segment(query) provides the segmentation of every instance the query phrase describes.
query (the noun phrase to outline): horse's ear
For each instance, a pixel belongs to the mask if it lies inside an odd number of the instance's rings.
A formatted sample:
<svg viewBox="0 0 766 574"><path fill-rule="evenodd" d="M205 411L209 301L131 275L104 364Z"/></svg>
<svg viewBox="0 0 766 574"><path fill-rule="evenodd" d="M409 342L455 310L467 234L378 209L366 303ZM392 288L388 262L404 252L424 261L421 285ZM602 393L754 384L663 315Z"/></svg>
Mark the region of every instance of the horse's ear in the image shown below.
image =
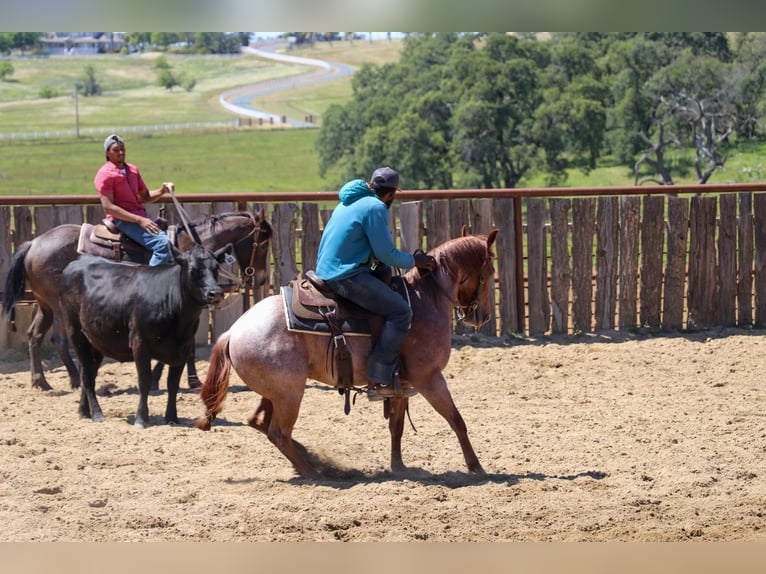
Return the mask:
<svg viewBox="0 0 766 574"><path fill-rule="evenodd" d="M489 250L494 243L496 239L497 235L499 231L497 229L493 229L490 233L487 238L487 249Z"/></svg>
<svg viewBox="0 0 766 574"><path fill-rule="evenodd" d="M469 235L467 225L464 224L462 227L461 234L462 237Z"/></svg>
<svg viewBox="0 0 766 574"><path fill-rule="evenodd" d="M262 222L265 218L265 209L260 208L256 211L255 216L255 218L258 223Z"/></svg>

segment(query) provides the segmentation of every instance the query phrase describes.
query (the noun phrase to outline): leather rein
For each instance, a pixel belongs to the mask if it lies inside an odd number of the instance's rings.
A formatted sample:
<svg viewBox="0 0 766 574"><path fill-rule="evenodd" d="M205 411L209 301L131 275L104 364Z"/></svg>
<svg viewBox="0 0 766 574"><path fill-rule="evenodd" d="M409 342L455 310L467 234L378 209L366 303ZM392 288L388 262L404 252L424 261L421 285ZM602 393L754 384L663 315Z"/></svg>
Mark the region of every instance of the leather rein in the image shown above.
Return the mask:
<svg viewBox="0 0 766 574"><path fill-rule="evenodd" d="M456 320L461 321L470 314L475 313L478 308L480 295L483 286L486 281L485 277L484 270L490 266L488 257L485 259L480 270L479 284L472 298L468 304L461 304L459 300L453 299L451 295L442 285L439 281L434 278L437 286L442 294L452 303L455 313ZM467 275L460 283L464 283L470 279Z"/></svg>

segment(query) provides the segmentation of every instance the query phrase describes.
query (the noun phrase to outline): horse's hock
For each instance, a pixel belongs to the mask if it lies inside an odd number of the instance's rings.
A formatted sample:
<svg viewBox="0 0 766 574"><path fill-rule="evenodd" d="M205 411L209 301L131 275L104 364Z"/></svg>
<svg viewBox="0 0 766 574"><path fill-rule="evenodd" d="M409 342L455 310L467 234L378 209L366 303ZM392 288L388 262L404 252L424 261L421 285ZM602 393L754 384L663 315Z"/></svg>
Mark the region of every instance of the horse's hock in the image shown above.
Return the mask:
<svg viewBox="0 0 766 574"><path fill-rule="evenodd" d="M498 230L493 318L479 331L485 335L606 332L642 328L670 331L724 326L748 328L762 326L766 317L766 266L762 262L766 242L766 183L708 185L605 188L402 191L392 210L391 226L402 250L428 249L460 234L464 225L473 234ZM323 226L338 195L334 192L288 192L272 194L209 194L181 197L187 210L198 215L234 208L252 211L263 206L274 226L269 287L258 292L256 299L275 292L316 260L316 250ZM61 223L99 222L103 211L92 196L44 197L0 197L0 217L10 232L0 237L0 289L4 287L10 259L19 244ZM0 325L0 349L22 351L32 311L23 304L17 308L15 333L7 320ZM229 327L247 305L243 303L211 316L209 329L204 316L196 344L207 345ZM157 204L150 205L150 216L156 216ZM459 324L455 328L458 333L470 332ZM169 210L169 221L176 222L175 212Z"/></svg>

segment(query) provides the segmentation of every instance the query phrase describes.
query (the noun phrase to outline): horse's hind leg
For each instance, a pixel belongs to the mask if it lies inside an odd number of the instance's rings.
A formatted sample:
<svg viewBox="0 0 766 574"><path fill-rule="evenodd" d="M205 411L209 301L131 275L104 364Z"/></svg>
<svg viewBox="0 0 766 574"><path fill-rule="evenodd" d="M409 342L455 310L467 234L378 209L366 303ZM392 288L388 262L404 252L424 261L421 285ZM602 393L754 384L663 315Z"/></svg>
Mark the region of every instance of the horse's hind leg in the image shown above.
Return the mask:
<svg viewBox="0 0 766 574"><path fill-rule="evenodd" d="M53 324L53 315L51 310L42 306L38 303L33 319L27 331L27 335L29 346L31 377L31 384L33 388L38 388L45 391L51 390L52 388L44 376L41 356L41 347L45 335Z"/></svg>
<svg viewBox="0 0 766 574"><path fill-rule="evenodd" d="M403 462L401 448L406 409L408 402L406 397L401 399L390 399L391 407L389 418L389 429L391 437L391 470L394 472L402 472L407 469Z"/></svg>
<svg viewBox="0 0 766 574"><path fill-rule="evenodd" d="M271 421L273 410L273 404L269 400L264 398L259 405L247 419L248 425L265 434L267 434L268 427Z"/></svg>
<svg viewBox="0 0 766 574"><path fill-rule="evenodd" d="M262 398L260 405L247 419L249 425L257 430L264 433L268 438L293 465L298 473L305 478L318 478L320 475L311 463L308 451L301 443L292 439L291 434L294 425L297 419L300 403L287 407L283 403L282 408L275 410L274 405L269 399Z"/></svg>

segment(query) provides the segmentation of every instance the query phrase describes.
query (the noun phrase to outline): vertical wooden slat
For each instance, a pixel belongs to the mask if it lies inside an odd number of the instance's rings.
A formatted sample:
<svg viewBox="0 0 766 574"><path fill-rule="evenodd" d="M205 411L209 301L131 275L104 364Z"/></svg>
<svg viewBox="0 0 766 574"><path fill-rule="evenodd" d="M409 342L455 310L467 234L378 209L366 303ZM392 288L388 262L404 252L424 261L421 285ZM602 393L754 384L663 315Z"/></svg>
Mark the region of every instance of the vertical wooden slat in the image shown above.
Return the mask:
<svg viewBox="0 0 766 574"><path fill-rule="evenodd" d="M686 268L686 251L689 223L689 199L671 196L668 199L668 226L666 266L665 270L662 327L668 330L683 329L685 280Z"/></svg>
<svg viewBox="0 0 766 574"><path fill-rule="evenodd" d="M596 199L591 198L577 198L572 201L572 226L575 231L572 236L572 276L573 298L572 309L573 327L574 333L591 331L593 311L592 305L593 287L593 253Z"/></svg>
<svg viewBox="0 0 766 574"><path fill-rule="evenodd" d="M469 210L470 208L468 199L462 200L454 200L450 202L450 234L451 238L460 237L464 226L467 233L471 233L470 227ZM460 321L454 324L454 331L457 335L472 332L472 328L470 328Z"/></svg>
<svg viewBox="0 0 766 574"><path fill-rule="evenodd" d="M224 303L219 309L213 309L210 321L210 341L216 341L221 334L230 328L230 327L242 313L244 296L238 292L227 294L225 298ZM237 206L232 202L218 202L211 204L212 212L217 214L236 211ZM219 267L239 278L240 269L239 265L236 261L231 264L222 263ZM224 279L219 276L220 282L228 282L228 279Z"/></svg>
<svg viewBox="0 0 766 574"><path fill-rule="evenodd" d="M468 200L461 199L459 200L451 200L449 212L450 222L449 226L450 234L450 238L455 238L461 236L463 226L465 225L470 234L469 204Z"/></svg>
<svg viewBox="0 0 766 574"><path fill-rule="evenodd" d="M405 202L399 205L399 210L400 250L410 253L414 253L418 249L422 249L423 241L424 227L422 221L422 203L417 201L415 202Z"/></svg>
<svg viewBox="0 0 766 574"><path fill-rule="evenodd" d="M204 308L200 315L199 324L195 337L195 346L207 346L213 336L214 312ZM192 220L203 217L211 213L212 207L210 203L184 203L183 207L185 215L190 220ZM183 226L182 220L177 214L176 207L170 206L166 211L165 215L171 225L173 221L181 228ZM156 216L149 215L151 218ZM219 327L218 331L222 330Z"/></svg>
<svg viewBox="0 0 766 574"><path fill-rule="evenodd" d="M739 203L738 233L737 298L737 324L741 327L751 326L753 322L753 261L754 251L752 201L752 193L741 193L737 195Z"/></svg>
<svg viewBox="0 0 766 574"><path fill-rule="evenodd" d="M32 212L28 206L13 206L13 213L14 226L13 239L14 252L24 242L30 240L34 237Z"/></svg>
<svg viewBox="0 0 766 574"><path fill-rule="evenodd" d="M639 250L638 246L640 209L640 198L636 196L625 196L620 198L619 253L619 305L618 326L621 330L635 328L637 324L638 276Z"/></svg>
<svg viewBox="0 0 766 574"><path fill-rule="evenodd" d="M472 222L472 233L487 235L493 230L493 212L492 199L486 198L471 200ZM489 336L497 336L498 332L497 327L497 314L495 306L496 296L494 276L489 289L490 319L478 331Z"/></svg>
<svg viewBox="0 0 766 574"><path fill-rule="evenodd" d="M724 326L736 326L737 267L736 254L737 224L737 197L733 194L723 194L718 198L719 204L718 267L717 280L719 285L716 324ZM715 229L706 231L709 233Z"/></svg>
<svg viewBox="0 0 766 574"><path fill-rule="evenodd" d="M545 230L545 200L530 197L527 202L527 235L528 257L528 291L529 313L529 335L543 334L549 330L549 318L550 314L547 287L547 260Z"/></svg>
<svg viewBox="0 0 766 574"><path fill-rule="evenodd" d="M572 276L569 249L569 212L571 208L571 201L567 199L550 199L551 230L551 312L552 320L551 329L553 333L568 334L569 324L569 301L572 282Z"/></svg>
<svg viewBox="0 0 766 574"><path fill-rule="evenodd" d="M665 227L665 198L661 196L646 196L643 200L643 216L641 226L641 260L640 283L640 325L658 329L661 325L661 319L663 272L663 258Z"/></svg>
<svg viewBox="0 0 766 574"><path fill-rule="evenodd" d="M302 239L301 249L302 265L302 272L304 273L308 270L316 268L317 255L319 245L321 238L321 232L319 226L319 209L317 204L309 202L303 202L301 208L301 217Z"/></svg>
<svg viewBox="0 0 766 574"><path fill-rule="evenodd" d="M614 329L617 298L618 253L618 214L619 210L617 197L599 197L598 202L597 225L597 260L596 265L597 271L595 305L595 319L596 331Z"/></svg>
<svg viewBox="0 0 766 574"><path fill-rule="evenodd" d="M297 277L298 273L295 260L295 232L297 224L296 217L298 210L297 204L292 203L282 203L275 206L272 225L274 229L275 239L273 243L274 265L274 276L275 290Z"/></svg>
<svg viewBox="0 0 766 574"><path fill-rule="evenodd" d="M717 202L715 197L706 197L694 196L691 203L689 244L688 283L688 309L687 328L705 328L715 325L716 319L716 305L718 298L718 277L716 261L715 244L716 212Z"/></svg>
<svg viewBox="0 0 766 574"><path fill-rule="evenodd" d="M754 234L754 297L755 301L754 324L758 329L766 326L766 194L758 193L753 196Z"/></svg>
<svg viewBox="0 0 766 574"><path fill-rule="evenodd" d="M514 212L513 199L494 199L493 204L493 216L494 224L498 231L495 247L497 272L499 277L500 334L523 332L517 309L516 270L516 258L520 256L517 252L515 243Z"/></svg>
<svg viewBox="0 0 766 574"><path fill-rule="evenodd" d="M429 251L450 239L450 217L449 200L445 199L436 199L426 202L426 249Z"/></svg>
<svg viewBox="0 0 766 574"><path fill-rule="evenodd" d="M0 291L4 290L8 271L13 252L13 245L12 236L10 232L11 210L9 206L0 206L0 226L3 232L0 235ZM16 337L11 329L10 321L5 320L0 320L0 350L17 345Z"/></svg>

